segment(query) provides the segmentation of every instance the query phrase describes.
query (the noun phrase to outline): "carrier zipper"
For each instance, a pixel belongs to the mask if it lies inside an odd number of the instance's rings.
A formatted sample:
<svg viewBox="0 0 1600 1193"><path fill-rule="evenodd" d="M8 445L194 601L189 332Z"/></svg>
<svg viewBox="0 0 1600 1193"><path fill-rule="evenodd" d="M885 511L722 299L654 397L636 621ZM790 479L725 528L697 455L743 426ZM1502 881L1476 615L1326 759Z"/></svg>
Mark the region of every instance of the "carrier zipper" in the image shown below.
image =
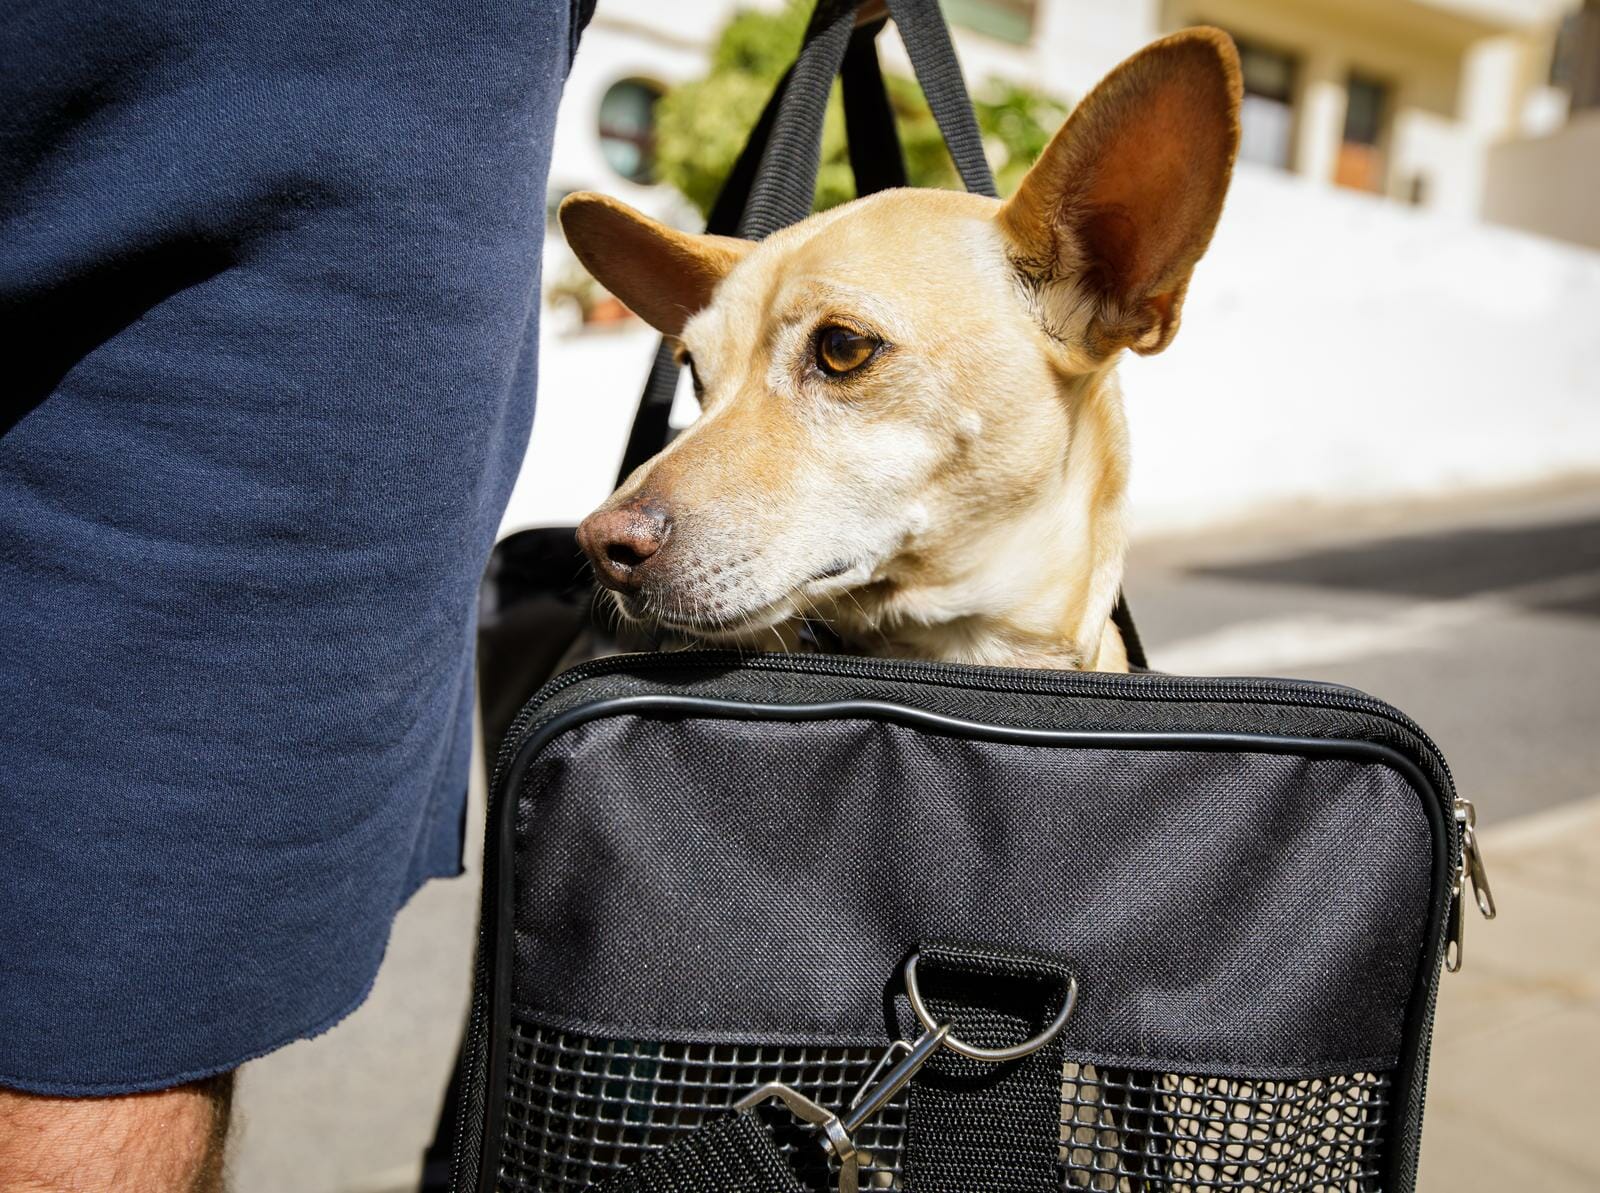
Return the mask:
<svg viewBox="0 0 1600 1193"><path fill-rule="evenodd" d="M451 1164L450 1187L453 1193L469 1193L475 1181L465 1166L468 1146L468 1123L484 1118L483 1105L486 1092L488 975L488 944L492 936L487 928L491 890L489 857L486 849L484 857L484 879L480 915L480 933L475 956L473 989L470 1015L460 1058L462 1099L458 1107ZM477 1140L479 1150L487 1144L488 1123L484 1121ZM484 1072L479 1069L480 1055L484 1063Z"/></svg>
<svg viewBox="0 0 1600 1193"><path fill-rule="evenodd" d="M1416 722L1391 705L1344 686L1300 680L1158 676L1161 686L1154 691L1130 677L1094 672L1016 670L891 659L867 659L850 656L767 654L745 656L726 650L693 650L677 652L614 655L581 664L547 682L529 701L508 728L496 760L494 783L498 787L528 731L538 723L541 706L557 693L576 683L613 672L646 667L680 668L742 666L748 668L873 679L930 681L963 688L1085 696L1164 698L1180 700L1247 699L1359 712L1386 720L1415 737L1427 747L1445 777L1448 794L1454 796L1454 781L1449 765L1435 742Z"/></svg>

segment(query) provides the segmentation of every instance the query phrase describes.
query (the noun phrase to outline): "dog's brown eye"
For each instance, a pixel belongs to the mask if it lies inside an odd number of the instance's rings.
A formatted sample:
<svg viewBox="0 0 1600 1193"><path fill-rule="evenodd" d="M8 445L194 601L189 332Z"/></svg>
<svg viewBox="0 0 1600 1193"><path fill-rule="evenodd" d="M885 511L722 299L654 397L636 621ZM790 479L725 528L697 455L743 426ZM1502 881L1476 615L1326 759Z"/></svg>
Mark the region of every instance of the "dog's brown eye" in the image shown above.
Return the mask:
<svg viewBox="0 0 1600 1193"><path fill-rule="evenodd" d="M879 346L879 341L871 337L841 326L829 326L822 329L817 338L816 354L818 367L827 374L835 376L846 374L864 365Z"/></svg>

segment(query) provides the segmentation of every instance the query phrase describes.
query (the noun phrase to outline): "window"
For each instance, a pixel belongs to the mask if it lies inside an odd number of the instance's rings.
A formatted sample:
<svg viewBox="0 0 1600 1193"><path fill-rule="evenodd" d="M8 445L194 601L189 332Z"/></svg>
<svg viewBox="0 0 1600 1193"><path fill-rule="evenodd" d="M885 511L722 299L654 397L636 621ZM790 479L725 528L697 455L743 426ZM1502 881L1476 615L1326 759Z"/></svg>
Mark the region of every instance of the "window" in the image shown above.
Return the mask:
<svg viewBox="0 0 1600 1193"><path fill-rule="evenodd" d="M1557 31L1552 49L1548 77L1548 85L1570 91L1575 78L1585 15L1582 11L1572 11L1563 17Z"/></svg>
<svg viewBox="0 0 1600 1193"><path fill-rule="evenodd" d="M1587 0L1582 8L1567 14L1560 25L1552 51L1549 78L1550 85L1566 90L1571 98L1571 111L1577 111L1600 107L1600 0Z"/></svg>
<svg viewBox="0 0 1600 1193"><path fill-rule="evenodd" d="M997 39L1018 44L1027 44L1032 37L1037 0L942 0L942 7L949 21Z"/></svg>
<svg viewBox="0 0 1600 1193"><path fill-rule="evenodd" d="M646 184L654 182L655 107L662 94L661 87L645 80L627 79L615 84L607 90L600 104L598 130L602 152L608 163L618 174L632 182Z"/></svg>
<svg viewBox="0 0 1600 1193"><path fill-rule="evenodd" d="M1347 100L1342 141L1335 169L1335 182L1341 186L1378 193L1386 190L1386 155L1384 146L1389 100L1389 86L1381 81L1353 71L1347 79Z"/></svg>
<svg viewBox="0 0 1600 1193"><path fill-rule="evenodd" d="M1293 56L1246 40L1235 39L1239 51L1244 90L1241 112L1241 140L1239 152L1240 159L1288 170L1292 162L1296 88L1298 65Z"/></svg>

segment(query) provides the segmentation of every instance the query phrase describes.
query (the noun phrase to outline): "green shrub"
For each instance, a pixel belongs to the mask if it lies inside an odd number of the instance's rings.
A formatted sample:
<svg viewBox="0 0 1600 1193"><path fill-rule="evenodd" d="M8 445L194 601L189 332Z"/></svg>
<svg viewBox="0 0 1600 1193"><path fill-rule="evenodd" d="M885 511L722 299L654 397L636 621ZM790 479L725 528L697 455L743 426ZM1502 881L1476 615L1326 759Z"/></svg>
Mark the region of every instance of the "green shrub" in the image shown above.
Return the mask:
<svg viewBox="0 0 1600 1193"><path fill-rule="evenodd" d="M675 87L657 105L656 166L659 178L680 190L701 212L706 214L776 82L794 58L804 34L811 5L798 0L775 12L739 11L726 26L713 49L707 76ZM978 121L1001 194L1010 193L1067 114L1067 106L1053 98L1013 83L990 79L974 96ZM954 187L960 183L921 91L914 80L891 74L885 78L912 186ZM826 116L814 208L822 210L854 198L839 89L836 83Z"/></svg>

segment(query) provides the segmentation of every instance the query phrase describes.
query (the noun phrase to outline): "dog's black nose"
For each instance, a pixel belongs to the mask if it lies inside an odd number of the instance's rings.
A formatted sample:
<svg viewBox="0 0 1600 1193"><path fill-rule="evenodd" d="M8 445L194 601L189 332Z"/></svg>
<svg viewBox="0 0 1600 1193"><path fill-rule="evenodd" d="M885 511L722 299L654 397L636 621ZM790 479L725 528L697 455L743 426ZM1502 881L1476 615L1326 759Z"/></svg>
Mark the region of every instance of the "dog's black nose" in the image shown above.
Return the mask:
<svg viewBox="0 0 1600 1193"><path fill-rule="evenodd" d="M652 502L631 502L617 508L598 510L583 521L577 529L578 542L590 560L601 583L608 588L624 592L635 591L641 586L645 566L664 544L671 528L671 520L659 504Z"/></svg>

